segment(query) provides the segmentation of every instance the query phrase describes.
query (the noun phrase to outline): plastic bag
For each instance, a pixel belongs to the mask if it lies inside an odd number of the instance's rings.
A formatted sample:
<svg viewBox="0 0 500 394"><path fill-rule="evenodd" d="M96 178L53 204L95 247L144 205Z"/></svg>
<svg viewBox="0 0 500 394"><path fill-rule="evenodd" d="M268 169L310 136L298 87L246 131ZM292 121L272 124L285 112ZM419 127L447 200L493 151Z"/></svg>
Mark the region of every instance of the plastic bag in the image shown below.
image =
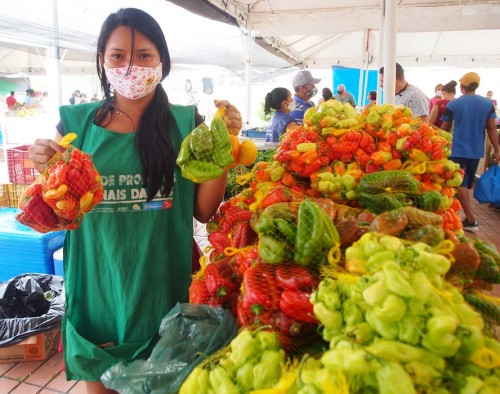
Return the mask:
<svg viewBox="0 0 500 394"><path fill-rule="evenodd" d="M474 190L474 198L481 203L489 203L497 205L500 204L500 163L489 168L478 180Z"/></svg>
<svg viewBox="0 0 500 394"><path fill-rule="evenodd" d="M56 153L46 166L46 170L25 190L19 199L18 207L22 211L15 217L19 222L41 233L52 231L77 229L82 222L84 214L91 211L93 207L103 199L103 188L100 176L93 164L90 156L69 144L77 137L75 133L69 133L62 140L59 145L67 149L63 152Z"/></svg>
<svg viewBox="0 0 500 394"><path fill-rule="evenodd" d="M30 336L60 327L64 309L63 278L59 276L36 274L21 274L0 285L0 347L11 346Z"/></svg>
<svg viewBox="0 0 500 394"><path fill-rule="evenodd" d="M203 359L218 350L228 345L237 332L236 322L230 312L219 307L215 308L207 305L178 303L162 320L159 330L161 337L147 360L136 360L129 364L119 363L109 369L101 376L101 380L106 387L117 391L123 394L142 393L176 393L187 376Z"/></svg>

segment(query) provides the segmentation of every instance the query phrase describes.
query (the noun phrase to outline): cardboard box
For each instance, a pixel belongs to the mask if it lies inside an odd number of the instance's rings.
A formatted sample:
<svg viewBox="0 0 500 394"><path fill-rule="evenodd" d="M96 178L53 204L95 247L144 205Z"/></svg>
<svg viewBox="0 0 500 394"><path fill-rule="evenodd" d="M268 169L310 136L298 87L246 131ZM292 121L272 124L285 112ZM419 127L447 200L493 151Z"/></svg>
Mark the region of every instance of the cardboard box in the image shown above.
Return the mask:
<svg viewBox="0 0 500 394"><path fill-rule="evenodd" d="M8 347L0 347L0 363L13 363L21 361L36 361L45 360L56 342L59 338L60 328L55 329L31 336L16 344Z"/></svg>

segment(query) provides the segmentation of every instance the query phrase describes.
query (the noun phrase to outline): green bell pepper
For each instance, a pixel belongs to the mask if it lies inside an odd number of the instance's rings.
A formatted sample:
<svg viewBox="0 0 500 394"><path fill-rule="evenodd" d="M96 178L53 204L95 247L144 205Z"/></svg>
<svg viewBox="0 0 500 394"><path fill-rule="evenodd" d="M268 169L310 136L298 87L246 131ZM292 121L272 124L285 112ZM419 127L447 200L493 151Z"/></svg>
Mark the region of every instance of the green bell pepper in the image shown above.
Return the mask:
<svg viewBox="0 0 500 394"><path fill-rule="evenodd" d="M212 136L213 146L213 156L212 158L214 162L221 167L224 168L231 164L234 160L232 153L232 147L228 131L225 125L223 120L219 118L214 118L211 123L210 130Z"/></svg>
<svg viewBox="0 0 500 394"><path fill-rule="evenodd" d="M285 360L285 354L283 349L276 351L268 350L264 351L260 360L253 368L253 388L256 390L272 387L279 379L281 373L281 369Z"/></svg>

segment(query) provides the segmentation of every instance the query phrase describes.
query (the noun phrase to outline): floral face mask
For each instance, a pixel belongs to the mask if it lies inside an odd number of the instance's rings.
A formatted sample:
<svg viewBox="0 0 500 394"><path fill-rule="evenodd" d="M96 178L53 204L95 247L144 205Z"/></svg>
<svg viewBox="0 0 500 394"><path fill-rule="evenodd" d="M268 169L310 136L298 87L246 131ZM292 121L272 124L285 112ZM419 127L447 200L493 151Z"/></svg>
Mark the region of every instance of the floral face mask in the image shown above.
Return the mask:
<svg viewBox="0 0 500 394"><path fill-rule="evenodd" d="M136 100L146 96L154 90L157 85L161 80L162 74L162 64L161 61L157 67L146 67L132 66L128 75L127 74L129 67L107 68L109 67L104 66L106 77L110 84L118 94L132 100Z"/></svg>

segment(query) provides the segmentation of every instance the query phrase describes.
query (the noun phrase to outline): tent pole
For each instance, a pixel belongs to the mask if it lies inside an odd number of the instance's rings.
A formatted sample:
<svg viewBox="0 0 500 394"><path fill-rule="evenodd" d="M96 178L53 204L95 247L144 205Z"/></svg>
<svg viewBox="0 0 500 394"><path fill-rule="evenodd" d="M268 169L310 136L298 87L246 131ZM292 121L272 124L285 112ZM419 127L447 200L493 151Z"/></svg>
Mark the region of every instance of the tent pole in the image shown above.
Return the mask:
<svg viewBox="0 0 500 394"><path fill-rule="evenodd" d="M396 27L396 0L385 0L384 21L384 78L383 82L384 90L384 103L394 104L395 96L394 98L395 86L396 62L395 63L396 53L396 40L397 36Z"/></svg>
<svg viewBox="0 0 500 394"><path fill-rule="evenodd" d="M51 40L51 46L46 50L47 58L47 62L45 65L50 88L50 101L58 106L62 105L61 80L60 64L59 39L58 7L58 0L52 0L53 24Z"/></svg>
<svg viewBox="0 0 500 394"><path fill-rule="evenodd" d="M245 65L246 94L246 125L249 126L251 122L251 96L252 74L252 58L251 54L253 41L252 40L252 34L251 30L247 30L246 36Z"/></svg>
<svg viewBox="0 0 500 394"><path fill-rule="evenodd" d="M367 59L366 52L367 54L367 45L368 29L365 28L363 31L362 48L362 63L360 67L360 73L358 91L358 96L356 101L358 105L359 108L362 108L363 104L363 94L364 94L363 90L365 74L364 72L365 66L365 62Z"/></svg>

